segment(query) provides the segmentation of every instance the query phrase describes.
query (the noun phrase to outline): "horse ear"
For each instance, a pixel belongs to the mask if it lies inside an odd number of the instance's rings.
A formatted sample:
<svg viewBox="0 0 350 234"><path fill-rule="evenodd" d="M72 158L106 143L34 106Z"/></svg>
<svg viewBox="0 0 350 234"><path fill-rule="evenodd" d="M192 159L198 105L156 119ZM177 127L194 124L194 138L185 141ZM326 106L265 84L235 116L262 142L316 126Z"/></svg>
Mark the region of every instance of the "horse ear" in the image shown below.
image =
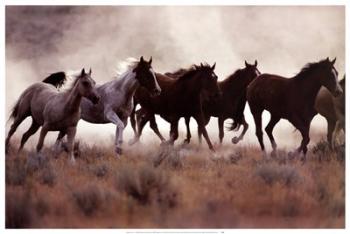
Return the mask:
<svg viewBox="0 0 350 234"><path fill-rule="evenodd" d="M334 59L334 60L331 61L332 65L334 65L336 60L336 56Z"/></svg>
<svg viewBox="0 0 350 234"><path fill-rule="evenodd" d="M330 62L329 57L327 57L326 60L327 61L329 62L329 60Z"/></svg>
<svg viewBox="0 0 350 234"><path fill-rule="evenodd" d="M213 66L210 68L213 70L213 72L216 66L216 62L214 62Z"/></svg>
<svg viewBox="0 0 350 234"><path fill-rule="evenodd" d="M202 61L200 64L201 67L203 67Z"/></svg>
<svg viewBox="0 0 350 234"><path fill-rule="evenodd" d="M152 61L152 57L151 55L149 62L148 61L149 65L151 65Z"/></svg>
<svg viewBox="0 0 350 234"><path fill-rule="evenodd" d="M144 59L142 55L140 58L140 62L144 62Z"/></svg>
<svg viewBox="0 0 350 234"><path fill-rule="evenodd" d="M258 64L257 60L256 59L254 65L256 68Z"/></svg>
<svg viewBox="0 0 350 234"><path fill-rule="evenodd" d="M91 66L89 70L89 75L93 74L92 73Z"/></svg>
<svg viewBox="0 0 350 234"><path fill-rule="evenodd" d="M247 68L249 64L248 64L246 60L245 61L245 65Z"/></svg>
<svg viewBox="0 0 350 234"><path fill-rule="evenodd" d="M85 73L85 68L83 68L81 72L81 76L83 76L87 73Z"/></svg>

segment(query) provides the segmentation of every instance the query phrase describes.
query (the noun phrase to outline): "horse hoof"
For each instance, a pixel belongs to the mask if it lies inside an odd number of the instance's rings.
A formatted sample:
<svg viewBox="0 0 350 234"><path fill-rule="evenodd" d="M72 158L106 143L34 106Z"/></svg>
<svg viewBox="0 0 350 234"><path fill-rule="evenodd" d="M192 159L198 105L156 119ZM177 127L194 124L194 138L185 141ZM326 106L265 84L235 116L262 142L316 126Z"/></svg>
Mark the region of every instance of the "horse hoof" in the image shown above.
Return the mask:
<svg viewBox="0 0 350 234"><path fill-rule="evenodd" d="M128 143L130 146L133 145L139 141L139 139L135 138L130 140L129 141Z"/></svg>
<svg viewBox="0 0 350 234"><path fill-rule="evenodd" d="M232 140L231 140L233 144L237 144L239 142L239 138L237 137L233 137Z"/></svg>
<svg viewBox="0 0 350 234"><path fill-rule="evenodd" d="M121 156L123 151L122 148L118 147L116 147L115 152L118 158L119 157Z"/></svg>
<svg viewBox="0 0 350 234"><path fill-rule="evenodd" d="M190 140L189 139L185 139L183 142L183 144L189 144L190 142Z"/></svg>

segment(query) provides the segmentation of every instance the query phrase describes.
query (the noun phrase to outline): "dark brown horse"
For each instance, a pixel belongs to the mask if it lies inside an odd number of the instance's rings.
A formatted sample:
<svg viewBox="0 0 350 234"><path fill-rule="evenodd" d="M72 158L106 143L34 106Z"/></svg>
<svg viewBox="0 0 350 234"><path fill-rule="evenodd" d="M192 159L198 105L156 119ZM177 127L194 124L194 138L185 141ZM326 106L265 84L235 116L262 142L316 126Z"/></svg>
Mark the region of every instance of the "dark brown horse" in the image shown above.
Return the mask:
<svg viewBox="0 0 350 234"><path fill-rule="evenodd" d="M224 121L229 118L234 121L229 130L238 130L242 124L243 126L243 130L239 137L235 137L231 140L235 144L242 140L249 126L247 122L245 121L244 112L246 101L246 88L253 79L260 74L259 70L257 68L257 60L254 64L250 64L245 61L245 67L236 71L224 80L218 82L218 86L221 93L220 97L216 99L211 99L203 95L202 98L203 111L205 123L207 125L211 116L218 117L219 135L220 142L221 144L224 136ZM163 137L160 133L154 117L153 116L149 118L151 128L162 141L164 141ZM183 143L189 143L191 138L191 134L189 126L190 121L190 117L185 117L185 120L187 132L187 136ZM187 69L180 69L172 73L164 73L168 76L176 79L184 73ZM145 114L144 110L142 108L136 112L138 121L141 121ZM201 141L202 134L198 128L199 141Z"/></svg>
<svg viewBox="0 0 350 234"><path fill-rule="evenodd" d="M206 131L204 121L204 117L202 107L202 95L213 98L217 98L219 95L219 90L217 84L217 77L214 72L215 64L211 67L208 65L202 65L198 66L195 65L185 71L181 71L180 77L176 79L157 73L156 76L158 82L162 90L160 97L151 97L144 89L140 88L136 91L135 98L135 103L139 103L142 107L140 111L142 113L142 117L138 124L135 138L133 142L137 142L147 121L151 121L151 127L155 120L154 114L158 114L171 124L170 137L169 143L173 144L178 137L178 122L181 117L193 117L197 121L198 127L202 131L210 149L213 150L213 147ZM159 132L158 131L160 137L162 137Z"/></svg>
<svg viewBox="0 0 350 234"><path fill-rule="evenodd" d="M259 76L251 82L247 89L247 98L256 126L256 134L262 150L265 152L261 120L262 111L267 110L271 115L271 119L265 130L270 140L274 153L277 147L272 133L274 126L278 123L281 118L286 119L290 122L301 132L302 138L301 144L296 151L298 154L303 152L302 161L306 160L307 146L310 140L309 136L310 122L316 114L314 107L316 96L322 86L324 86L335 96L340 95L342 90L337 81L337 77L338 73L334 67L335 59L331 62L329 58L317 62L308 64L296 75L290 79L276 75L268 74L263 74Z"/></svg>
<svg viewBox="0 0 350 234"><path fill-rule="evenodd" d="M219 139L220 143L222 143L224 135L224 121L227 119L232 119L233 122L229 130L239 130L240 126L243 125L243 130L239 137L233 137L231 142L235 144L242 140L249 126L247 122L245 121L244 112L246 101L246 89L250 82L261 73L257 68L257 60L254 64L250 64L245 61L245 67L236 71L224 80L217 83L222 94L218 100L209 99L203 103L203 107L205 119L205 124L208 124L211 116L218 117ZM187 138L184 142L189 142L190 140L191 134L187 132ZM186 118L187 131L189 131L189 124L190 120ZM201 136L202 134L198 128L198 133L199 139L201 142Z"/></svg>

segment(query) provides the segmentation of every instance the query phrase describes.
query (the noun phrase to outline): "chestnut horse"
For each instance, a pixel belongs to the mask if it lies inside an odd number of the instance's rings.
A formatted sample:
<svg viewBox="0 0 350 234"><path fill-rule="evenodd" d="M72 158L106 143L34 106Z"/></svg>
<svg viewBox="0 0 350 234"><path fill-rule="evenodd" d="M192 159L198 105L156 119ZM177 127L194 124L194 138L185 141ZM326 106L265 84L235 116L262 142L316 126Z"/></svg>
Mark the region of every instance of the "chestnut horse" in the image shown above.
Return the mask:
<svg viewBox="0 0 350 234"><path fill-rule="evenodd" d="M338 85L337 77L338 73L334 67L335 59L331 62L328 58L317 62L307 64L298 74L291 78L287 78L276 75L268 74L263 74L259 76L251 82L247 89L247 98L256 126L256 134L262 150L265 152L261 120L262 111L266 110L270 112L271 118L265 130L271 142L274 154L277 146L272 133L274 126L278 123L281 118L286 119L290 122L301 132L302 138L301 144L296 151L298 154L303 152L301 159L304 163L306 159L307 147L310 140L309 136L310 122L317 113L314 107L316 97L321 87L324 86L335 96L340 95L343 89Z"/></svg>
<svg viewBox="0 0 350 234"><path fill-rule="evenodd" d="M327 123L327 140L331 149L335 149L335 139L339 131L342 130L345 132L345 74L344 77L339 83L343 90L343 94L337 97L333 97L332 95L326 88L322 87L319 92L316 99L315 103L315 107L316 111L326 119Z"/></svg>
<svg viewBox="0 0 350 234"><path fill-rule="evenodd" d="M219 96L219 90L217 84L217 77L214 72L215 64L211 67L208 65L201 64L199 67L195 65L185 71L180 72L180 77L176 79L157 73L156 72L156 77L161 88L162 92L160 96L152 98L143 88L139 88L136 92L135 99L141 106L141 110L138 111L142 113L141 120L137 122L137 129L135 138L130 144L137 142L142 132L143 128L148 121L151 121L151 128L153 123L155 123L155 114L159 114L163 118L171 124L170 137L169 143L173 144L178 137L178 122L181 117L193 117L197 121L198 127L202 131L205 138L210 149L214 151L212 144L205 128L205 122L202 107L202 94L209 97L216 98ZM164 140L158 131L159 136Z"/></svg>

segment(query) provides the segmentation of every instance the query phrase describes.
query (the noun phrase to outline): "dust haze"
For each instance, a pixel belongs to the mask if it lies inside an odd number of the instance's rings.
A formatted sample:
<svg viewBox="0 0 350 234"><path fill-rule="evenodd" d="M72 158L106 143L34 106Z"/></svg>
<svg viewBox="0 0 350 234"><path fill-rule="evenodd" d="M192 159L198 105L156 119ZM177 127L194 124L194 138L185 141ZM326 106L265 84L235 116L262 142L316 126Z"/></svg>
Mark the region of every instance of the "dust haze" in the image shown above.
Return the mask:
<svg viewBox="0 0 350 234"><path fill-rule="evenodd" d="M332 58L337 57L336 67L339 73L339 79L343 76L345 68L345 6L287 6L283 7L235 6L208 7L192 6L183 7L179 6L140 7L136 6L97 7L33 6L6 6L6 117L8 118L10 109L23 90L34 82L41 81L51 72L73 70L92 67L92 75L98 84L111 80L114 75L118 62L130 57L153 56L153 69L158 72L166 72L202 62L217 63L216 72L220 81L244 65L244 59L251 63L257 58L259 70L263 73L274 73L289 77L294 76L307 62L315 62L328 57ZM96 125L80 121L77 136L88 143L107 142L112 144L115 128L112 124ZM281 121L276 127L274 133L280 147L297 146L302 138L287 121ZM311 142L320 141L320 133L326 133L326 121L321 116L315 116L311 128ZM247 104L245 112L250 127L242 144L257 144L254 122ZM207 128L213 142L218 142L217 119L212 118ZM147 125L141 141L158 140ZM158 117L157 121L163 135L168 137L169 125ZM27 129L30 123L29 119L18 128L17 137ZM124 135L126 142L134 136L129 124ZM191 128L194 142L197 142L195 121L192 120ZM183 140L185 129L181 119L179 141ZM225 141L229 142L235 133L225 131ZM270 115L264 113L263 122L266 126ZM32 144L37 142L37 135L29 140ZM57 133L50 133L51 141ZM93 136L94 142L89 141ZM225 124L230 124L228 119Z"/></svg>

